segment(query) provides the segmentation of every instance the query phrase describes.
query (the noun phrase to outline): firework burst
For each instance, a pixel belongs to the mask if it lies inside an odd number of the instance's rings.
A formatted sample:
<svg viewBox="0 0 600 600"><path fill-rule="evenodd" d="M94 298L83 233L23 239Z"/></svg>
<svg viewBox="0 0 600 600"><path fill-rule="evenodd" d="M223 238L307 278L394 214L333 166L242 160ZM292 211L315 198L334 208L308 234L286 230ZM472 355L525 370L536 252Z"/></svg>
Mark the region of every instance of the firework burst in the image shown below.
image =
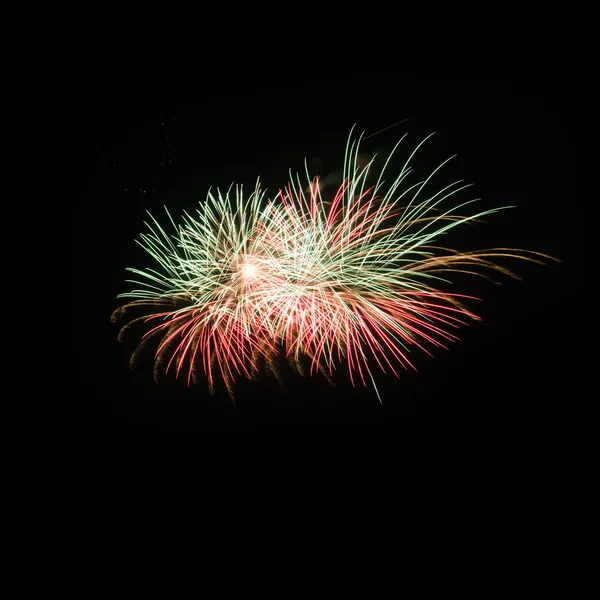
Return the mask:
<svg viewBox="0 0 600 600"><path fill-rule="evenodd" d="M226 193L210 191L193 216L186 213L180 225L167 213L173 232L167 233L152 216L138 243L155 259L156 269L127 269L141 279L128 281L142 286L119 296L132 300L113 314L113 322L137 307L151 308L151 312L128 322L120 331L119 340L138 322L149 327L131 359L132 367L143 348L155 339L155 378L172 369L196 382L199 370L206 375L211 393L218 378L224 382L232 399L237 377L255 378L262 365L280 380L277 359L283 355L300 374L320 372L331 382L334 370L345 365L353 384L372 382L374 369L399 376L399 370L414 368L408 354L416 348L426 352L458 339L456 332L466 321L479 318L464 304L474 297L442 291L454 271L486 276L493 271L513 275L498 263L501 258L515 258L538 262L551 257L534 252L504 248L462 253L440 246L438 240L453 229L509 207L473 212L474 200L453 203L455 196L469 186L460 181L430 192L432 178L450 159L441 164L423 180L411 181L413 159L428 137L409 154L401 168L385 183L391 159L407 136L400 140L377 173L374 160L361 167L357 161L361 137L353 141L351 133L346 147L342 183L332 198L322 198L318 178L290 174L288 185L270 199L258 184L247 198L241 186L231 186Z"/></svg>

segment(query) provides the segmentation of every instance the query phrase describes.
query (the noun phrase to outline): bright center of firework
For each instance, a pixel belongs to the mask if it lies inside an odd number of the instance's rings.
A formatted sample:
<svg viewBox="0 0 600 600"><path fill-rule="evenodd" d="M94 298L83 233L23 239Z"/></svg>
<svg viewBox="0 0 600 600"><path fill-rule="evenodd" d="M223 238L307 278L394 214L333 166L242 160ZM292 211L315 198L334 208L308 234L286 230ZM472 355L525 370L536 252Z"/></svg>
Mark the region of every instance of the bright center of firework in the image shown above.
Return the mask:
<svg viewBox="0 0 600 600"><path fill-rule="evenodd" d="M246 278L251 278L255 276L257 272L257 271L256 267L251 264L247 263L243 265L242 270L243 273Z"/></svg>

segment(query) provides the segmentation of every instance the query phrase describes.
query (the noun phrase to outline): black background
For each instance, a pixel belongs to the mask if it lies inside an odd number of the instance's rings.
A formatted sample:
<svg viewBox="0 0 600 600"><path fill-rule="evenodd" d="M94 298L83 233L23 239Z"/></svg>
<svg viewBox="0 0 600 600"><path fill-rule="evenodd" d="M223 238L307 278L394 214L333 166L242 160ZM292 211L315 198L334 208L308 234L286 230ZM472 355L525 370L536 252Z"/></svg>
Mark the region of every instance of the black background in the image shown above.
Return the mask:
<svg viewBox="0 0 600 600"><path fill-rule="evenodd" d="M69 231L63 251L73 269L60 294L69 294L72 326L68 335L60 318L56 337L67 344L60 362L66 395L74 399L72 429L83 438L188 437L206 439L380 440L400 437L417 424L496 432L543 428L577 409L582 391L575 358L582 334L574 298L576 222L580 220L583 200L577 195L576 87L556 65L524 57L500 60L461 56L401 56L397 60L329 62L316 60L266 66L224 62L183 74L177 71L139 72L131 62L115 66L110 56L94 60L78 81L77 96L69 113L74 138L71 193L58 219ZM392 146L405 131L413 148L426 134L437 132L415 165L425 169L456 153L458 157L440 177L446 184L458 177L474 183L473 196L483 197L482 207L517 205L475 228L453 234L455 246L469 249L502 246L538 250L563 260L543 267L517 263L512 266L525 280L515 281L499 276L500 286L478 281L465 283L465 290L485 299L476 309L485 320L461 330L462 341L429 356L413 355L419 373L377 377L383 407L371 389L355 389L341 376L335 389L319 378L305 379L286 373L287 394L265 375L260 383L239 382L236 407L223 392L213 398L204 386L189 387L173 378L156 387L148 369L130 372L127 361L134 344L117 343L118 328L108 318L121 301L115 296L127 290L125 266L148 266L149 262L133 241L142 231L147 209L157 216L165 203L174 216L203 200L208 188L240 182L250 187L259 175L270 190L286 182L289 170L302 170L304 158L320 158L324 174L339 168L350 126L373 133L403 119L407 121L365 142L365 150Z"/></svg>

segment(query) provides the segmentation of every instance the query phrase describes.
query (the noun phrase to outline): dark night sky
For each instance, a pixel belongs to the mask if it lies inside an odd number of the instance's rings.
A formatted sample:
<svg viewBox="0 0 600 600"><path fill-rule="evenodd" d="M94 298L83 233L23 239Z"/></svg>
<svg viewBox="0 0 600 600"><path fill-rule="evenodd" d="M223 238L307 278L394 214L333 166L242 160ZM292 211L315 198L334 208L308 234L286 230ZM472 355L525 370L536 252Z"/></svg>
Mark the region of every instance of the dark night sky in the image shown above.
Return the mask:
<svg viewBox="0 0 600 600"><path fill-rule="evenodd" d="M486 428L540 422L572 410L579 397L573 366L578 334L568 330L573 319L567 308L572 287L574 251L567 233L574 229L577 207L574 107L575 91L558 70L534 61L490 61L461 57L404 59L401 66L315 63L289 65L286 69L225 66L185 78L115 72L95 63L96 75L83 78L73 118L75 136L71 194L62 218L70 230L68 253L72 264L73 326L64 370L67 388L76 400L76 426L83 436L238 438L311 437L360 439L391 438L419 422ZM420 374L407 373L399 380L381 375L377 381L386 404L382 407L371 390L354 390L341 379L334 389L324 381L288 375L289 393L280 392L272 380L240 384L235 408L225 394L212 398L204 386L188 388L172 379L162 386L153 385L149 371L132 372L127 368L131 346L117 343L118 329L108 319L118 305L117 294L127 290L125 267L149 263L133 242L141 231L146 209L156 213L166 203L175 215L203 199L209 186L227 187L233 180L251 186L259 174L270 189L286 181L288 169L301 170L304 157L321 159L324 175L338 167L351 125L371 133L403 119L408 121L372 140L372 146L391 146L406 130L415 144L430 132L437 131L422 160L438 162L455 153L460 156L442 178L471 180L485 207L514 204L519 207L491 218L487 224L454 236L455 245L523 247L554 255L565 262L544 267L514 264L524 282L499 277L503 284L466 283L485 302L478 308L485 321L462 330L462 341L432 357L414 355Z"/></svg>

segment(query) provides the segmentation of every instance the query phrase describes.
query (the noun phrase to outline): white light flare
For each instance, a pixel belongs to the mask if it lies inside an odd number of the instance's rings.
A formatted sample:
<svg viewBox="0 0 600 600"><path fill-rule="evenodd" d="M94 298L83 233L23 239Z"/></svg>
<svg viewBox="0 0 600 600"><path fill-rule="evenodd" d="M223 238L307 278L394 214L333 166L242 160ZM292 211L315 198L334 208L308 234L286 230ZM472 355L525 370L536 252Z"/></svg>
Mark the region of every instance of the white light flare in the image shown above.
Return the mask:
<svg viewBox="0 0 600 600"><path fill-rule="evenodd" d="M257 274L257 270L255 266L249 263L245 263L242 267L242 272L245 278L249 279L254 278Z"/></svg>

